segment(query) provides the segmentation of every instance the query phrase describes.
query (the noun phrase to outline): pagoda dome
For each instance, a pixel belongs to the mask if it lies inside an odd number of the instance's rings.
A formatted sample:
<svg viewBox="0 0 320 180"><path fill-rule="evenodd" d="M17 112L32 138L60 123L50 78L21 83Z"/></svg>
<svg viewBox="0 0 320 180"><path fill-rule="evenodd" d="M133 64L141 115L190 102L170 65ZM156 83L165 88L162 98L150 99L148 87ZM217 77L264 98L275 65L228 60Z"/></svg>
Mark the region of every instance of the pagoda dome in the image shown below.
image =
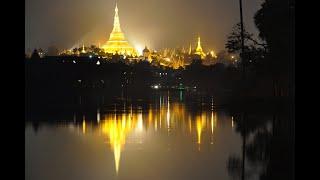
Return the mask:
<svg viewBox="0 0 320 180"><path fill-rule="evenodd" d="M143 53L149 53L150 51L147 47L146 45L144 49L143 48Z"/></svg>

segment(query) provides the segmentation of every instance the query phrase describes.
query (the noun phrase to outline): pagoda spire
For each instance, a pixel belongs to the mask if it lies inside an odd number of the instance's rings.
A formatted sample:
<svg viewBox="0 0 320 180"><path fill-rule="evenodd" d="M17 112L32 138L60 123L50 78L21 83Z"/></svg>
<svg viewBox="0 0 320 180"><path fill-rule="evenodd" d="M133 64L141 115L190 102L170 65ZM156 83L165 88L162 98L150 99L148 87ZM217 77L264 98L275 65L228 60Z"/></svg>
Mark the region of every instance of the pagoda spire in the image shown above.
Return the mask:
<svg viewBox="0 0 320 180"><path fill-rule="evenodd" d="M82 51L80 52L85 53L86 52L84 47L84 43L83 42Z"/></svg>
<svg viewBox="0 0 320 180"><path fill-rule="evenodd" d="M128 42L125 38L124 34L121 30L120 26L120 22L118 12L117 2L116 1L115 10L114 20L112 32L110 34L109 39L102 47L106 53L119 54L131 55L135 56L136 55L136 51Z"/></svg>
<svg viewBox="0 0 320 180"><path fill-rule="evenodd" d="M114 19L113 32L121 32L120 23L118 12L117 2L116 1L115 14Z"/></svg>
<svg viewBox="0 0 320 180"><path fill-rule="evenodd" d="M197 46L195 54L197 54L201 56L201 58L205 57L205 53L204 53L202 48L201 45L201 40L199 35L198 39Z"/></svg>
<svg viewBox="0 0 320 180"><path fill-rule="evenodd" d="M202 52L201 42L200 37L199 35L198 39L196 51L198 52Z"/></svg>

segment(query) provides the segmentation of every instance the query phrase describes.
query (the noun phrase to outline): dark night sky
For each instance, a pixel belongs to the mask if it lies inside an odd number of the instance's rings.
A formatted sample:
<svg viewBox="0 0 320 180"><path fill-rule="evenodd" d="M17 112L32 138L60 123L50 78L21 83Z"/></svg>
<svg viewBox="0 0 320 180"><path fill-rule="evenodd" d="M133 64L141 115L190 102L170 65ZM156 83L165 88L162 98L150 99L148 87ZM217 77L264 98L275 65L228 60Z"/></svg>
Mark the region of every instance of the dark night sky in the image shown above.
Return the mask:
<svg viewBox="0 0 320 180"><path fill-rule="evenodd" d="M188 47L190 43L196 44L196 37L200 34L203 47L205 51L209 48L217 51L223 50L227 35L231 30L233 25L240 21L239 14L239 0L118 0L118 4L121 27L130 43L135 46L144 46L145 44L149 47L158 49L165 47L179 47L183 46ZM96 44L106 42L112 29L114 12L115 0L25 0L26 3L25 30L26 35L25 42L26 49L41 48L46 50L49 45L55 45L60 48L70 48L83 42L87 45ZM257 31L253 22L253 18L254 14L260 7L262 0L243 0L244 22L248 31L255 33Z"/></svg>

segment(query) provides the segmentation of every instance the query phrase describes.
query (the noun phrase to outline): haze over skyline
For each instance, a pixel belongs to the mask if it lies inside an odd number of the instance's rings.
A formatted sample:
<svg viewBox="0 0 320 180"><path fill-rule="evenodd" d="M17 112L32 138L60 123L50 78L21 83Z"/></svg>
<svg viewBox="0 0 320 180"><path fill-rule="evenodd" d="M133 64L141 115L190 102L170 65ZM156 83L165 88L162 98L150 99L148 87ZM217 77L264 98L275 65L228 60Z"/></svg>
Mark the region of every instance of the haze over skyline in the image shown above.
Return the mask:
<svg viewBox="0 0 320 180"><path fill-rule="evenodd" d="M118 4L121 27L127 38L134 47L140 46L144 47L146 45L152 49L183 47L188 48L190 43L195 46L197 36L201 36L202 45L204 50L211 49L218 51L223 50L227 35L231 32L233 26L240 21L239 14L239 0L214 0L210 1L206 0L140 0L118 0ZM102 46L108 39L113 26L113 18L114 14L115 0L57 0L53 1L45 0L26 0L25 29L25 45L26 49L43 48L45 51L49 45L56 45L59 49L76 47L83 44L88 45L101 43ZM243 1L244 22L248 31L254 33L257 31L253 21L254 14L260 7L262 1L258 0Z"/></svg>

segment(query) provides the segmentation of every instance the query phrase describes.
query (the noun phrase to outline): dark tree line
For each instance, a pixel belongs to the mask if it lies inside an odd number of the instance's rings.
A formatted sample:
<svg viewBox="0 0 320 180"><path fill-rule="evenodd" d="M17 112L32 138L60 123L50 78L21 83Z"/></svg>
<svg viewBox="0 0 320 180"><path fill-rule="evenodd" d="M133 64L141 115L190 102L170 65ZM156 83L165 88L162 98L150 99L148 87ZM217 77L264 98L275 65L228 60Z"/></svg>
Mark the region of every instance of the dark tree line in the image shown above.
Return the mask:
<svg viewBox="0 0 320 180"><path fill-rule="evenodd" d="M255 24L259 31L259 38L254 38L252 34L251 34L246 31L244 33L244 40L245 44L243 58L240 64L244 64L247 69L246 76L246 81L242 82L242 87L237 90L235 96L246 96L250 95L263 96L286 97L294 97L294 1L276 0L267 0L262 3L261 9L257 11L254 17ZM229 52L240 53L241 47L240 24L236 24L229 36L225 46Z"/></svg>
<svg viewBox="0 0 320 180"><path fill-rule="evenodd" d="M234 113L234 118L236 126L236 131L241 134L243 144L241 156L235 156L231 155L227 165L230 175L239 179L245 179L258 173L258 178L262 180L285 180L294 179L294 125L295 121L294 112L294 102L288 105L284 100L280 103L273 103L265 104L263 103L240 107L235 105L231 108ZM250 34L245 32L247 52L251 53L264 54L255 59L255 63L246 65L249 69L245 83L244 88L238 91L244 93L250 92L250 94L259 92L259 85L268 91L266 92L279 99L286 97L293 101L294 95L294 65L295 61L294 54L294 20L295 6L294 1L276 0L266 0L262 4L261 8L254 16L255 23L259 31L259 38L267 43L265 51L257 52L255 48L249 48ZM226 47L232 51L239 50L239 31L237 30L230 34ZM244 56L246 62L253 57ZM252 43L253 46L258 47L260 43ZM261 167L258 171L254 167ZM254 137L249 140L249 136ZM267 116L260 114L268 114Z"/></svg>

